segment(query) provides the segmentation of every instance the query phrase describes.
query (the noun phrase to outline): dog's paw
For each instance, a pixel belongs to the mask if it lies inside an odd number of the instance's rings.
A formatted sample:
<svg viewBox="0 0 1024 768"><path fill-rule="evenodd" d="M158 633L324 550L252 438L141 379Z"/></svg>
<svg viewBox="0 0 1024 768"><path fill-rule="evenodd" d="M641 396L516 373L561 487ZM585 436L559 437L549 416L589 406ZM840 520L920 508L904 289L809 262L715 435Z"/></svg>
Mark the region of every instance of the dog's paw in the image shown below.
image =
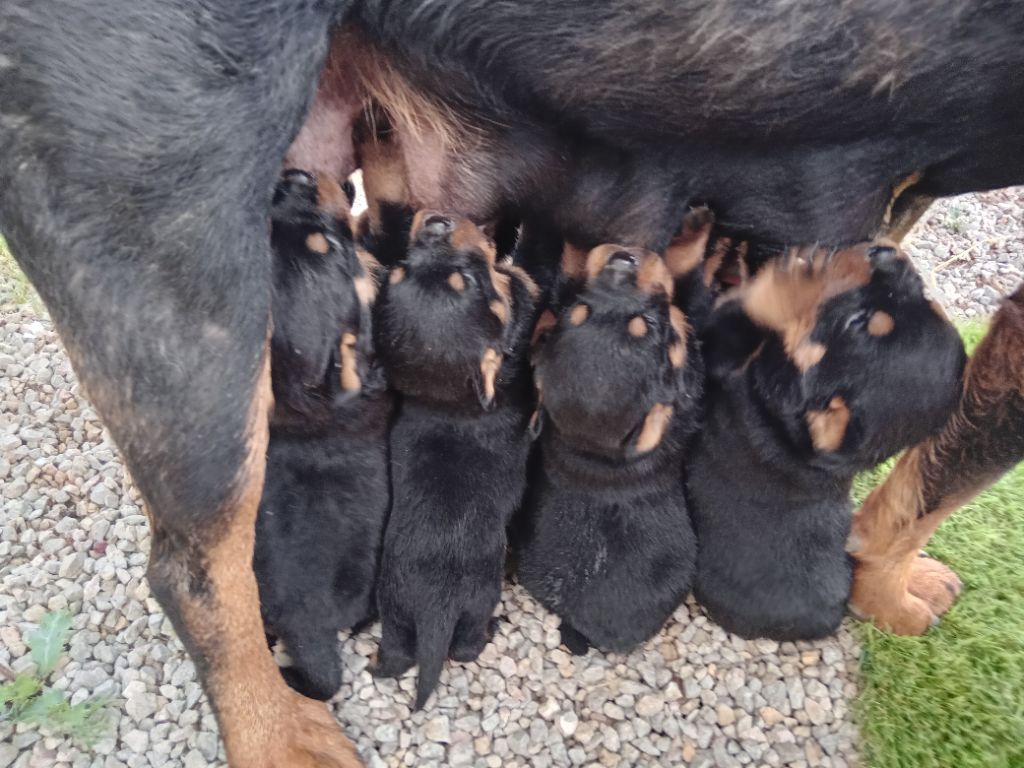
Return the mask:
<svg viewBox="0 0 1024 768"><path fill-rule="evenodd" d="M343 732L329 710L323 703L309 699L290 691L282 703L283 709L275 722L276 732L270 739L267 733L242 734L229 732L239 749L228 748L228 761L231 768L316 768L361 768L363 763L353 744Z"/></svg>
<svg viewBox="0 0 1024 768"><path fill-rule="evenodd" d="M912 556L913 560L900 567L887 567L883 564L857 563L849 604L850 612L859 618L872 621L879 628L900 635L920 635L939 623L941 615L952 605L962 586L954 572L939 562L926 557Z"/></svg>
<svg viewBox="0 0 1024 768"><path fill-rule="evenodd" d="M940 561L932 558L922 551L910 566L908 585L909 592L926 603L934 616L941 616L951 608L963 589L963 583L953 570Z"/></svg>

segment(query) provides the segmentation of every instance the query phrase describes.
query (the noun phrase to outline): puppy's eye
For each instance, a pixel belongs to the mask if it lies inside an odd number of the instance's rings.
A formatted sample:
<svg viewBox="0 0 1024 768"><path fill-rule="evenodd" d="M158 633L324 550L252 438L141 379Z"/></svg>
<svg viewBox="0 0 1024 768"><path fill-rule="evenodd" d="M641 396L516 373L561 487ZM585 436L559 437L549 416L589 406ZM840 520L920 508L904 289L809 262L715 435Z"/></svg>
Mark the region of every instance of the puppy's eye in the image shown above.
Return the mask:
<svg viewBox="0 0 1024 768"><path fill-rule="evenodd" d="M860 309L849 316L846 321L845 326L845 330L863 330L867 327L870 317L870 312L866 309Z"/></svg>

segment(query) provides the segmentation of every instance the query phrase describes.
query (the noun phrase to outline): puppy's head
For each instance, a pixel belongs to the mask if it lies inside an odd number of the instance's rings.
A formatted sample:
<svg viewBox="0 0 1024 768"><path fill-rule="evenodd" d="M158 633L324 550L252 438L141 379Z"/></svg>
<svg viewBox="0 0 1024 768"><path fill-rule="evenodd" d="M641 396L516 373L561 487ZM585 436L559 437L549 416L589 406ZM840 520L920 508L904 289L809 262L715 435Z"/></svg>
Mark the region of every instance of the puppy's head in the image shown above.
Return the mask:
<svg viewBox="0 0 1024 768"><path fill-rule="evenodd" d="M414 216L406 256L392 269L379 303L377 318L378 345L395 388L407 395L438 403L458 404L472 402L491 409L501 385L513 375L529 326L536 289L524 272L496 261L495 245L469 219L423 210Z"/></svg>
<svg viewBox="0 0 1024 768"><path fill-rule="evenodd" d="M271 343L271 364L275 401L275 420L278 424L296 419L306 424L362 391L381 388L383 382L373 363L370 309L376 294L375 262L354 247L349 210L350 198L346 190L333 179L291 169L283 174L273 197L271 216L271 239L274 255L273 331Z"/></svg>
<svg viewBox="0 0 1024 768"><path fill-rule="evenodd" d="M834 252L795 251L768 263L751 281L721 304L714 313L705 340L706 359L713 379L743 373L762 409L799 452L826 466L855 470L872 465L940 429L958 402L965 355L959 336L938 306L926 299L922 281L908 260L894 247L867 243Z"/></svg>
<svg viewBox="0 0 1024 768"><path fill-rule="evenodd" d="M668 440L673 420L692 419L700 389L699 361L684 314L672 304L673 279L663 259L651 251L603 244L586 254L584 282L575 300L556 317L549 312L542 315L536 330L533 358L542 416L563 439L581 450L615 460L647 455Z"/></svg>

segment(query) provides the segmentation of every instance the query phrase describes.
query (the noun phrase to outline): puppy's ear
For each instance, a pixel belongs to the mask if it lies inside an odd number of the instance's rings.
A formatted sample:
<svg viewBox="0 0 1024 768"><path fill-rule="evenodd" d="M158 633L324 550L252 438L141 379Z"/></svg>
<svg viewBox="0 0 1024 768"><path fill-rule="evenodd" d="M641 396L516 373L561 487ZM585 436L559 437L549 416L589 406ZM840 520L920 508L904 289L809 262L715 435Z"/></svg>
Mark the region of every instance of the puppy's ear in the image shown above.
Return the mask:
<svg viewBox="0 0 1024 768"><path fill-rule="evenodd" d="M640 426L629 439L626 455L632 458L648 453L656 448L663 438L671 421L673 413L673 406L666 403L656 403L648 412Z"/></svg>
<svg viewBox="0 0 1024 768"><path fill-rule="evenodd" d="M740 301L730 301L722 304L712 312L701 335L702 348L707 374L711 379L721 379L744 366L756 352L759 346L765 341L767 332L755 324L744 311Z"/></svg>
<svg viewBox="0 0 1024 768"><path fill-rule="evenodd" d="M496 390L496 379L501 366L502 357L495 349L487 348L480 361L480 377L477 390L480 403L484 410L489 410L493 407Z"/></svg>

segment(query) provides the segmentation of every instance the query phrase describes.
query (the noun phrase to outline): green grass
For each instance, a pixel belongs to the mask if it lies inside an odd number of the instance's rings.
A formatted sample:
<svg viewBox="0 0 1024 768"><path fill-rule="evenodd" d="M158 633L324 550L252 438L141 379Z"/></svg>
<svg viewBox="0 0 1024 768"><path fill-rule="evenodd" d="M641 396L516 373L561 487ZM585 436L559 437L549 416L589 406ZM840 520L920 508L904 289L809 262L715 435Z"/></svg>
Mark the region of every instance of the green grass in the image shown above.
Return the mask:
<svg viewBox="0 0 1024 768"><path fill-rule="evenodd" d="M857 706L866 765L875 768L1024 768L1024 468L1022 464L980 497L943 523L927 550L954 568L966 584L963 595L938 626L919 639L887 635L864 623L860 631L863 649L861 693ZM983 324L963 328L964 339L971 349L985 332ZM861 479L856 488L860 496L884 475L884 468Z"/></svg>
<svg viewBox="0 0 1024 768"><path fill-rule="evenodd" d="M17 305L29 303L38 309L42 306L38 296L14 259L2 235L0 235L0 275L8 281L12 286L9 297L2 299L0 303Z"/></svg>

